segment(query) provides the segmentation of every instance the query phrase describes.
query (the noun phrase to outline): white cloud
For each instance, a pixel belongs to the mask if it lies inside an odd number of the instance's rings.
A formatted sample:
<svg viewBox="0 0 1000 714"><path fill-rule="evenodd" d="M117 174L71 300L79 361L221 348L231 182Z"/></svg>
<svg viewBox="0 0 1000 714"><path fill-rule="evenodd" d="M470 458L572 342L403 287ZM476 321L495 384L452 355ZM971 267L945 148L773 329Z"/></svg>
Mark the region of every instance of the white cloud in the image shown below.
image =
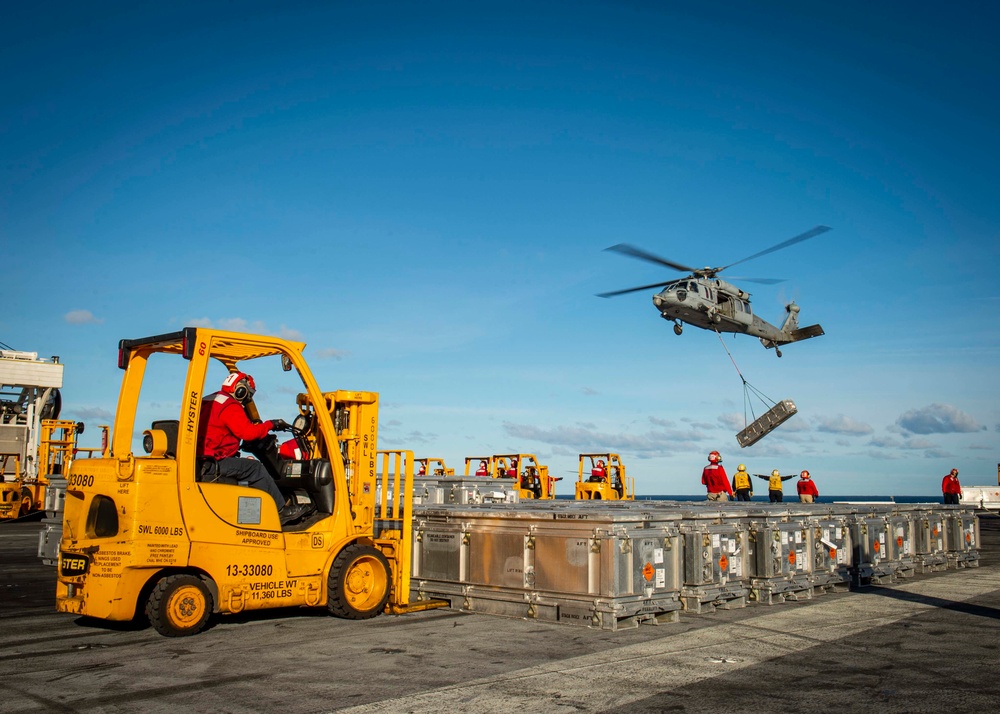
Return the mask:
<svg viewBox="0 0 1000 714"><path fill-rule="evenodd" d="M350 351L333 348L325 348L316 350L314 354L317 359L332 359L340 361L345 357L351 355Z"/></svg>
<svg viewBox="0 0 1000 714"><path fill-rule="evenodd" d="M741 431L746 427L746 423L744 417L737 413L726 413L719 416L718 419L721 424L728 429L732 430Z"/></svg>
<svg viewBox="0 0 1000 714"><path fill-rule="evenodd" d="M78 309L80 310L72 310L64 315L64 320L70 324L98 324L103 323L103 319L96 318L89 310Z"/></svg>
<svg viewBox="0 0 1000 714"><path fill-rule="evenodd" d="M974 418L951 405L935 403L923 408L908 411L897 419L896 424L903 429L914 434L955 433L968 433L985 430Z"/></svg>
<svg viewBox="0 0 1000 714"><path fill-rule="evenodd" d="M708 436L698 431L662 430L654 430L641 434L616 433L602 432L595 429L576 426L560 426L550 429L529 425L504 422L503 429L508 435L516 438L537 441L557 447L569 447L580 452L592 452L607 449L615 452L629 453L639 458L649 458L682 452L687 449L700 446L700 442L707 440Z"/></svg>
<svg viewBox="0 0 1000 714"><path fill-rule="evenodd" d="M872 434L875 430L869 425L842 414L834 417L822 417L817 420L817 430L826 433L857 436Z"/></svg>
<svg viewBox="0 0 1000 714"><path fill-rule="evenodd" d="M105 409L98 407L81 407L69 411L67 413L81 419L95 419L107 421L113 419L114 414Z"/></svg>
<svg viewBox="0 0 1000 714"><path fill-rule="evenodd" d="M295 329L289 328L282 323L278 331L278 337L291 341L304 341L304 338L301 332Z"/></svg>

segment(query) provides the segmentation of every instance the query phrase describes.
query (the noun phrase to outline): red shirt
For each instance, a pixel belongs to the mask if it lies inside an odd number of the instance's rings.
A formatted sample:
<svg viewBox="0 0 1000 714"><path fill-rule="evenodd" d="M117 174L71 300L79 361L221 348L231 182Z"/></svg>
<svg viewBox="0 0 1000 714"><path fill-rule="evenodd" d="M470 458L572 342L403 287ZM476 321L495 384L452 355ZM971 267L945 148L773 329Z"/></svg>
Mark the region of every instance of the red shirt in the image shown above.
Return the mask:
<svg viewBox="0 0 1000 714"><path fill-rule="evenodd" d="M206 396L203 400L199 426L198 458L206 457L218 460L238 455L241 440L254 440L262 438L270 432L273 425L270 420L256 425L250 421L242 405L232 396L222 392Z"/></svg>
<svg viewBox="0 0 1000 714"><path fill-rule="evenodd" d="M943 478L942 485L942 490L943 494L961 494L961 486L958 477L954 476L949 473Z"/></svg>
<svg viewBox="0 0 1000 714"><path fill-rule="evenodd" d="M819 497L818 490L814 482L811 478L805 479L800 478L797 484L797 490L799 495L810 495L814 497Z"/></svg>
<svg viewBox="0 0 1000 714"><path fill-rule="evenodd" d="M727 492L730 496L734 495L724 468L721 464L710 464L703 469L702 483L706 486L708 493Z"/></svg>

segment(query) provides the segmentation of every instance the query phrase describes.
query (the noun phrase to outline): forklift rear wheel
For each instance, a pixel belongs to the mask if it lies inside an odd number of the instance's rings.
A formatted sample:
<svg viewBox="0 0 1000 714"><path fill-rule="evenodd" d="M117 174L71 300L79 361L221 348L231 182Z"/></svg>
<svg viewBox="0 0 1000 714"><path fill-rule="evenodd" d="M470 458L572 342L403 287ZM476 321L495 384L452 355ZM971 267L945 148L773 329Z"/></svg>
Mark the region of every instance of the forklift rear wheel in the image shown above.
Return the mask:
<svg viewBox="0 0 1000 714"><path fill-rule="evenodd" d="M154 586L146 605L146 614L154 629L162 635L170 637L188 636L198 633L205 625L213 609L213 602L211 594L202 580L196 576L183 574L168 576L162 579Z"/></svg>
<svg viewBox="0 0 1000 714"><path fill-rule="evenodd" d="M339 553L331 567L328 582L328 609L333 615L347 619L359 620L372 618L383 612L390 595L390 571L388 562L382 553L374 547L355 544L347 547Z"/></svg>
<svg viewBox="0 0 1000 714"><path fill-rule="evenodd" d="M26 489L21 491L20 501L19 516L22 517L27 515L31 510L33 505L33 500L31 494Z"/></svg>

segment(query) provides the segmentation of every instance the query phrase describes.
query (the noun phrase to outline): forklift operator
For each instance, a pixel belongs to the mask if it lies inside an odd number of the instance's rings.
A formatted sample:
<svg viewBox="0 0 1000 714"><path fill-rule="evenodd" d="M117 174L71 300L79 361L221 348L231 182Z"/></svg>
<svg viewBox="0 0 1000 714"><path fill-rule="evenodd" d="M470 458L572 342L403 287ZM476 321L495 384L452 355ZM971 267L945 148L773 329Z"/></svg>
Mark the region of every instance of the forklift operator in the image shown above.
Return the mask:
<svg viewBox="0 0 1000 714"><path fill-rule="evenodd" d="M280 522L284 524L300 518L309 507L303 505L293 504L286 506L284 497L262 463L254 459L239 457L240 441L252 441L264 438L270 431L288 431L292 427L282 419L273 419L257 424L251 422L244 409L255 393L255 384L252 376L241 372L232 372L223 382L221 391L204 397L199 426L198 461L198 480L208 482L231 480L265 491L273 498L278 508Z"/></svg>

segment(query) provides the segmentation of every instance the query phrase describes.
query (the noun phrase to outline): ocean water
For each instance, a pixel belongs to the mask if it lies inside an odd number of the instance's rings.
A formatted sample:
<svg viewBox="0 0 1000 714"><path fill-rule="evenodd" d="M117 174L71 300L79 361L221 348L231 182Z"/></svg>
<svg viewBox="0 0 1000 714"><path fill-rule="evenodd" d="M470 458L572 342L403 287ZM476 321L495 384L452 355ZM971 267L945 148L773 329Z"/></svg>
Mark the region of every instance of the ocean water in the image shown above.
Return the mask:
<svg viewBox="0 0 1000 714"><path fill-rule="evenodd" d="M822 503L847 502L884 502L907 503L942 503L942 496L910 496L835 495L831 496L820 496L815 502ZM656 500L697 501L707 501L705 494L697 495L637 495L635 500ZM751 502L768 503L769 499L765 491L763 495L755 494ZM797 494L785 493L784 502L799 503Z"/></svg>

